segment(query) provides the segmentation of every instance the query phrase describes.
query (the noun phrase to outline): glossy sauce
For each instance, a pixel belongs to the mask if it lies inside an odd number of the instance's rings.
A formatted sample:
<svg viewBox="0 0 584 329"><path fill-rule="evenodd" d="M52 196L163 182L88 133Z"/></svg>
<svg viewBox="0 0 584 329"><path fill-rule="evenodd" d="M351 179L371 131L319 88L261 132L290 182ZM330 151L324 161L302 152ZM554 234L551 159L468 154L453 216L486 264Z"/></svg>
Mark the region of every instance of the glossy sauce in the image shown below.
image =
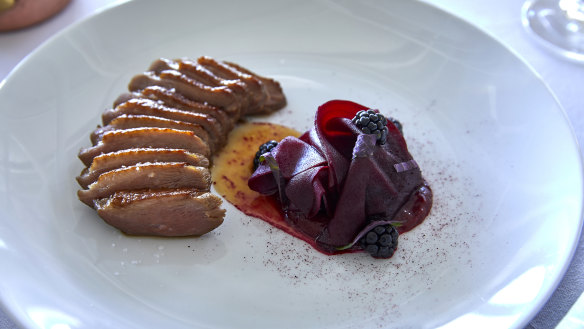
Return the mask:
<svg viewBox="0 0 584 329"><path fill-rule="evenodd" d="M279 202L275 197L262 195L248 188L248 181L253 171L253 160L260 145L270 140L279 141L285 137L290 136L299 137L301 133L293 129L280 125L269 123L247 123L239 125L229 134L227 144L219 154L213 159L212 176L213 186L218 193L238 209L248 215L261 219L282 230L313 245L315 241L309 242L308 238L298 233L287 223Z"/></svg>

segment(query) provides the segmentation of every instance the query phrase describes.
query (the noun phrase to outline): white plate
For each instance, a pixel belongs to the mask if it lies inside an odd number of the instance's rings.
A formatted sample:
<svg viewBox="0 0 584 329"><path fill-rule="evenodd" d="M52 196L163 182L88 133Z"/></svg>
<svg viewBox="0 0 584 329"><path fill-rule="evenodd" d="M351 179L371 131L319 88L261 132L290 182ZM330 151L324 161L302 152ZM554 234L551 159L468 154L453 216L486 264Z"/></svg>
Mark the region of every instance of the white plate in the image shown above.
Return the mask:
<svg viewBox="0 0 584 329"><path fill-rule="evenodd" d="M566 269L580 231L583 193L581 160L577 146L562 110L539 78L507 49L475 28L425 4L409 1L293 1L184 2L136 1L102 12L60 34L28 57L8 78L0 90L0 289L2 305L26 328L348 328L521 327L536 313L550 295ZM316 107L327 100L340 97L378 108L402 120L409 145L435 192L435 204L430 217L419 227L401 237L399 252L389 261L374 261L362 253L328 257L256 219L244 216L228 204L227 221L217 230L201 238L168 239L127 237L102 222L93 211L77 201L75 178L83 167L76 157L79 148L89 145L88 134L99 122L100 114L125 88L131 76L145 69L154 58L203 55L232 61L281 81L290 102L286 109L266 119L304 129L309 127Z"/></svg>

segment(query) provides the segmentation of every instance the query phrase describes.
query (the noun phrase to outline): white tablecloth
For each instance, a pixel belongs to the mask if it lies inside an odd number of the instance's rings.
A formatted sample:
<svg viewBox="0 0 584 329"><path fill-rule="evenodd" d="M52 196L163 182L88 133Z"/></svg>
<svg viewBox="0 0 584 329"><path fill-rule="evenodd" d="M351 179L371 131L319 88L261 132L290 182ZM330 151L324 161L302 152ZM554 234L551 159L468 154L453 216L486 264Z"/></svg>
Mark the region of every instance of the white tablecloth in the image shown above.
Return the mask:
<svg viewBox="0 0 584 329"><path fill-rule="evenodd" d="M576 64L560 59L549 53L533 41L521 27L520 12L524 0L427 0L425 1L443 9L477 26L499 40L525 60L541 77L548 85L566 111L568 117L571 122L580 145L584 145L584 95L583 91L584 81L584 64ZM23 30L0 34L0 80L4 79L17 64L40 44L64 28L106 7L124 1L118 0L74 0L65 10L46 22ZM564 279L548 303L527 328L549 329L555 327L581 294L584 289L584 245L582 238L576 254ZM17 328L8 315L0 310L0 329L13 329Z"/></svg>

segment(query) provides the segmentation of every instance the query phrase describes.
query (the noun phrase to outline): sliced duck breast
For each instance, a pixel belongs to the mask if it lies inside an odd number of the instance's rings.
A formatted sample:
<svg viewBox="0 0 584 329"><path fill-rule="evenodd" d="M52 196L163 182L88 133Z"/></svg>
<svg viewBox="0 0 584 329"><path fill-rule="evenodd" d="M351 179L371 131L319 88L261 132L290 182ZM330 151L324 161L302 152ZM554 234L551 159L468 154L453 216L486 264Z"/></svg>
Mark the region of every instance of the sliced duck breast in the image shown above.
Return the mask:
<svg viewBox="0 0 584 329"><path fill-rule="evenodd" d="M153 149L145 148L135 148L133 149L123 150L99 155L94 158L89 168L85 168L77 178L77 180L81 187L85 189L91 184L96 181L101 174L112 170L124 167L131 166L141 163L156 162L183 162L193 166L209 168L209 160L203 155L189 152L183 149L173 149L157 148Z"/></svg>
<svg viewBox="0 0 584 329"><path fill-rule="evenodd" d="M144 89L139 93L142 97L146 97L159 102L169 107L181 110L209 115L215 118L221 125L225 129L230 131L239 119L239 118L228 114L221 108L200 102L193 101L176 92L175 90L171 90L158 86L152 86Z"/></svg>
<svg viewBox="0 0 584 329"><path fill-rule="evenodd" d="M227 81L240 81L241 83L234 86L234 91L245 96L246 102L245 106L242 106L242 115L247 115L256 113L260 113L268 96L261 80L256 75L244 73L229 66L222 62L217 61L209 57L200 57L197 61L198 65L202 66L217 76ZM185 60L184 65L195 65L193 62L187 61Z"/></svg>
<svg viewBox="0 0 584 329"><path fill-rule="evenodd" d="M210 87L203 84L175 70L164 70L159 75L150 71L135 76L130 82L128 87L130 91L136 92L150 86L161 86L170 89L174 89L189 99L206 103L222 108L232 115L238 115L241 111L241 105L236 94L226 86Z"/></svg>
<svg viewBox="0 0 584 329"><path fill-rule="evenodd" d="M154 73L158 75L161 72L167 70L178 70L179 66L177 62L173 60L165 58L161 58L154 60L149 67L147 71L153 72Z"/></svg>
<svg viewBox="0 0 584 329"><path fill-rule="evenodd" d="M120 104L128 101L132 99L136 99L145 98L144 95L142 95L140 91L136 91L138 92L128 92L120 94L114 101L112 107L114 108L118 106Z"/></svg>
<svg viewBox="0 0 584 329"><path fill-rule="evenodd" d="M158 75L164 71L169 70L174 70L186 75L190 78L195 80L205 85L210 87L229 86L222 83L222 79L214 75L209 71L200 66L197 65L185 67L183 62L179 60L173 60L162 58L154 61L150 66L149 71L153 72Z"/></svg>
<svg viewBox="0 0 584 329"><path fill-rule="evenodd" d="M102 121L104 126L109 124L113 119L124 114L129 115L143 115L154 116L179 121L187 122L200 125L207 131L209 138L209 146L214 150L222 145L225 141L228 132L211 116L205 114L179 110L174 108L167 107L162 104L150 99L131 99L112 109L106 110L102 115Z"/></svg>
<svg viewBox="0 0 584 329"><path fill-rule="evenodd" d="M202 191L209 191L211 181L211 177L208 168L192 166L181 162L167 162L165 163L144 163L112 170L101 174L96 181L88 186L88 189L78 191L78 196L81 201L92 207L93 207L93 200L106 197L118 191L126 190L172 188L192 188Z"/></svg>
<svg viewBox="0 0 584 329"><path fill-rule="evenodd" d="M130 235L179 236L196 236L205 234L222 224L225 211L219 207L222 202L220 198L210 193L197 191L192 189L168 189L164 190L124 191L119 191L106 198L95 200L95 208L99 215L104 221Z"/></svg>
<svg viewBox="0 0 584 329"><path fill-rule="evenodd" d="M254 73L234 63L230 62L223 62L227 65L235 69L236 70L256 77L262 82L267 98L263 104L263 106L259 108L255 111L247 114L264 114L271 113L284 107L287 103L285 96L279 82L273 79L257 75Z"/></svg>
<svg viewBox="0 0 584 329"><path fill-rule="evenodd" d="M217 61L209 57L202 57L196 60L186 58L154 60L146 72L133 77L128 85L128 92L120 95L113 103L113 108L103 111L102 126L98 126L90 136L93 146L81 149L78 155L85 167L76 179L82 189L78 191L78 199L94 209L104 221L129 235L178 236L202 235L218 227L223 221L225 210L220 208L222 202L220 197L210 193L211 184L210 167L211 156L217 153L227 140L227 135L245 115L270 113L284 106L286 101L279 83L272 79L262 77L233 63Z"/></svg>
<svg viewBox="0 0 584 329"><path fill-rule="evenodd" d="M97 145L83 149L79 153L79 158L86 166L90 166L94 158L101 154L117 151L136 148L158 148L183 149L192 153L198 153L208 158L210 154L209 146L199 137L192 132L167 128L135 128L131 129L109 131L103 134L101 141Z"/></svg>
<svg viewBox="0 0 584 329"><path fill-rule="evenodd" d="M178 67L178 71L192 78L208 84L212 86L226 86L236 94L240 100L242 112L241 114L243 115L250 112L250 108L254 108L258 106L258 104L265 96L260 88L254 88L254 84L248 85L242 78L242 74L215 74L215 72L204 66L199 64L195 61L186 59L177 60ZM250 76L246 76L252 79L254 78Z"/></svg>
<svg viewBox="0 0 584 329"><path fill-rule="evenodd" d="M132 115L124 114L111 120L108 125L102 127L98 127L90 136L92 144L95 145L100 141L105 132L115 130L147 127L166 128L170 128L180 130L192 131L194 133L208 144L210 143L210 137L208 133L201 125L188 122L173 120L154 116L144 115Z"/></svg>

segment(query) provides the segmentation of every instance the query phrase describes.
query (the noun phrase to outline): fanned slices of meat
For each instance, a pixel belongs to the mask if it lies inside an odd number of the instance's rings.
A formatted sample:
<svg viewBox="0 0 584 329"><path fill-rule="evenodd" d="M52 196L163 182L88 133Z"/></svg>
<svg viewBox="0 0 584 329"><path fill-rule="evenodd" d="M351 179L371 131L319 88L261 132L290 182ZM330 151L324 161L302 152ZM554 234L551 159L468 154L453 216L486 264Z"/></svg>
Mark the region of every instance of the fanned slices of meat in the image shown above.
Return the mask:
<svg viewBox="0 0 584 329"><path fill-rule="evenodd" d="M152 86L144 89L140 92L147 97L162 102L168 106L176 108L185 111L209 115L213 117L224 127L229 130L231 130L239 118L236 118L236 116L230 115L221 108L204 103L191 100L178 93L174 90L170 90L157 86Z"/></svg>
<svg viewBox="0 0 584 329"><path fill-rule="evenodd" d="M209 160L202 155L189 152L183 149L150 148L134 148L102 154L95 157L92 162L90 167L84 169L77 178L78 183L82 188L87 189L89 185L95 182L101 174L116 169L124 167L131 166L141 163L168 162L183 162L193 166L209 168Z"/></svg>
<svg viewBox="0 0 584 329"><path fill-rule="evenodd" d="M154 61L150 66L149 71L159 74L167 70L175 70L201 83L210 87L215 87L224 86L229 87L238 81L233 80L228 83L223 83L223 80L214 75L209 71L200 66L194 65L184 66L184 62L181 60L173 60L162 58Z"/></svg>
<svg viewBox="0 0 584 329"><path fill-rule="evenodd" d="M221 146L225 141L228 132L211 116L205 114L186 111L168 107L150 99L131 99L117 106L116 108L107 110L102 114L102 121L104 125L109 125L112 120L122 115L145 115L159 117L171 120L186 122L199 125L208 133L204 136L198 136L203 139L207 138L208 143L212 150Z"/></svg>
<svg viewBox="0 0 584 329"><path fill-rule="evenodd" d="M234 73L230 74L216 74L220 72L212 69L213 68L201 65L196 61L185 59L177 61L178 71L192 78L211 85L218 86L226 86L236 94L240 99L242 115L246 115L251 112L261 104L265 96L259 88L254 88L253 80L260 81L252 77L240 75ZM252 78L247 81L243 80L248 77Z"/></svg>
<svg viewBox="0 0 584 329"><path fill-rule="evenodd" d="M177 162L168 162L164 163L147 163L124 167L106 172L100 175L96 181L88 186L88 189L78 191L78 196L81 201L93 207L93 200L111 195L115 192L125 190L169 188L192 188L203 191L208 191L210 186L211 178L208 168L192 166L185 163Z"/></svg>
<svg viewBox="0 0 584 329"><path fill-rule="evenodd" d="M160 59L153 62L145 73L136 75L129 83L128 92L119 96L111 107L102 114L102 126L94 130L90 137L93 146L80 150L79 157L86 167L76 179L82 188L77 194L80 200L97 211L106 222L128 234L141 235L178 236L199 235L209 232L222 223L225 211L220 208L221 198L210 193L211 185L209 169L211 156L220 150L227 139L227 135L243 115L270 113L284 106L286 102L279 83L272 79L259 76L250 71L231 63L217 61L208 57L202 57L197 60L185 59Z"/></svg>
<svg viewBox="0 0 584 329"><path fill-rule="evenodd" d="M284 95L283 91L280 85L276 80L269 78L260 76L234 63L230 62L224 62L227 66L231 67L237 71L257 77L261 81L264 88L264 92L267 98L263 104L263 106L259 108L255 111L247 114L263 114L270 113L282 108L286 105L286 99Z"/></svg>
<svg viewBox="0 0 584 329"><path fill-rule="evenodd" d="M161 190L147 190L119 191L107 197L95 200L95 208L102 219L111 225L130 235L181 236L202 235L214 229L223 223L223 218L226 211L220 208L222 201L219 197L207 192L202 192L191 189L163 189Z"/></svg>
<svg viewBox="0 0 584 329"><path fill-rule="evenodd" d="M89 136L93 145L96 145L107 131L119 130L144 127L167 128L180 130L191 131L196 135L209 144L209 135L205 129L201 125L188 122L168 119L154 116L142 115L129 115L125 114L114 118L107 126L99 127Z"/></svg>
<svg viewBox="0 0 584 329"><path fill-rule="evenodd" d="M259 80L254 77L236 72L232 69L213 60L213 66L208 66L200 65L195 61L187 59L170 60L165 58L154 61L150 67L150 72L160 76L173 72L178 72L194 82L203 84L209 87L217 88L222 86L227 87L232 91L237 98L241 108L242 114L247 114L251 110L257 108L266 97L262 92ZM215 69L219 66L219 70Z"/></svg>
<svg viewBox="0 0 584 329"><path fill-rule="evenodd" d="M207 86L175 70L165 70L158 74L148 71L133 77L129 84L129 90L134 92L142 90L150 86L161 86L169 89L173 89L190 99L196 101L204 101L213 106L221 107L231 115L239 116L241 112L241 105L235 93L226 86L213 87Z"/></svg>
<svg viewBox="0 0 584 329"><path fill-rule="evenodd" d="M122 150L136 148L162 148L183 149L189 152L201 154L206 157L210 157L210 151L207 144L192 132L167 128L135 128L133 129L119 130L109 131L103 134L102 139L97 145L81 150L78 155L80 159L86 166L90 166L94 158L101 154Z"/></svg>
<svg viewBox="0 0 584 329"><path fill-rule="evenodd" d="M140 99L145 98L150 99L168 107L190 112L199 113L209 115L216 119L221 125L225 129L230 131L233 127L239 118L227 114L223 109L201 102L190 100L174 90L165 88L160 86L151 86L137 92L126 93L119 96L114 103L114 107L132 99Z"/></svg>
<svg viewBox="0 0 584 329"><path fill-rule="evenodd" d="M248 74L234 69L224 63L215 60L209 57L201 57L197 60L197 64L203 67L218 77L226 81L242 81L239 85L235 87L236 91L240 94L244 94L246 98L246 106L241 108L244 113L246 115L270 112L269 108L264 109L264 105L269 96L267 94L260 77L254 74ZM194 63L186 62L186 64L194 65Z"/></svg>

